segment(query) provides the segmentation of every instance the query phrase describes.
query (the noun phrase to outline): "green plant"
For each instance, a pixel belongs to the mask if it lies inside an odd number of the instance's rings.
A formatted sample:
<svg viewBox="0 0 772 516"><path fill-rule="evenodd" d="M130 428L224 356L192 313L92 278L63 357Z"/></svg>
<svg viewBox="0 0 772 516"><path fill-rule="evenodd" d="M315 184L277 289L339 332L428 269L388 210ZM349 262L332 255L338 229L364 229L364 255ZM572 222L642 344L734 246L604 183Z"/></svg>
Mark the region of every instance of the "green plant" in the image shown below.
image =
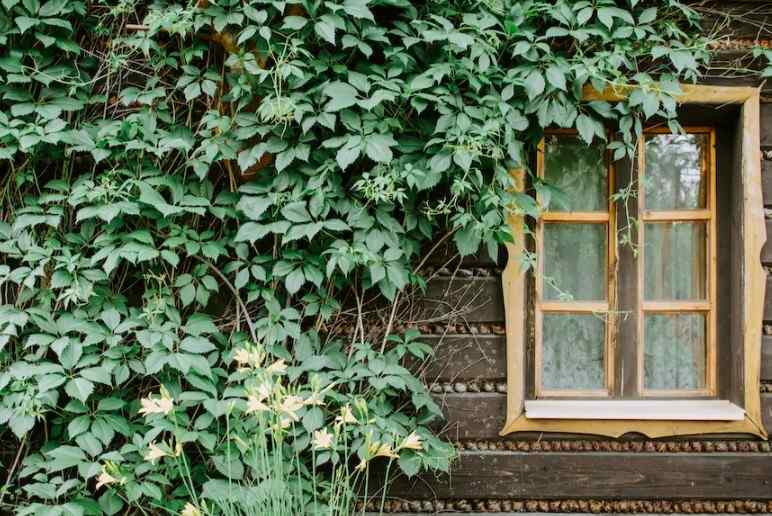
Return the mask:
<svg viewBox="0 0 772 516"><path fill-rule="evenodd" d="M630 153L645 119L658 116L673 123L679 80L693 80L709 54L694 11L677 1L447 1L412 3L401 0L302 1L228 0L186 2L3 0L0 9L0 137L2 220L0 227L0 422L12 456L2 458L8 472L0 496L1 510L29 514L107 514L181 511L208 481L233 477L246 462L236 443L255 422L242 414L248 378L234 377L232 356L249 342L288 364L288 380L295 389L325 392L325 407L303 406L287 440L300 463L291 475L320 464L310 440L348 404L354 409L364 399L372 441L395 448L414 431L426 446L420 451L404 449L392 470L448 469L449 449L426 429L438 412L420 381L405 370L405 355L426 353L414 334L402 331L417 321L400 319L411 289L421 288L425 248L452 239L461 254L475 253L483 244L492 255L511 238L505 215L508 210L539 216L533 192L514 192L509 169L521 165L546 126L575 127L584 141L607 138L602 121L617 125L620 133L609 145L617 157ZM583 87L634 87L628 102L582 102ZM141 416L141 400L164 388L174 408L170 414ZM277 443L257 446L271 461ZM535 192L549 192L550 186L532 177ZM173 455L157 461L144 460L149 452Z"/></svg>

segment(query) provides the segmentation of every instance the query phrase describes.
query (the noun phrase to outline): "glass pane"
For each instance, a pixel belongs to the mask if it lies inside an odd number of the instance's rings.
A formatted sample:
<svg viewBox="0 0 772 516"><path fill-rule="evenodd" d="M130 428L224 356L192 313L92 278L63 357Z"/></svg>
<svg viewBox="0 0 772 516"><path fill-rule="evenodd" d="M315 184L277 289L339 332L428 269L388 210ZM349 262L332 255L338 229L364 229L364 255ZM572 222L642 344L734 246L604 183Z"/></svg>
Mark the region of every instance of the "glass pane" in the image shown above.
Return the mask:
<svg viewBox="0 0 772 516"><path fill-rule="evenodd" d="M543 315L543 348L542 385L544 389L552 390L565 389L601 389L605 388L604 371L604 352L605 322L600 316L589 314L548 313Z"/></svg>
<svg viewBox="0 0 772 516"><path fill-rule="evenodd" d="M702 313L685 313L683 314L649 314L645 316L645 337L644 380L646 389L705 389L706 364L705 317Z"/></svg>
<svg viewBox="0 0 772 516"><path fill-rule="evenodd" d="M644 228L645 300L705 300L706 282L706 224L701 222L668 222L666 223L646 223Z"/></svg>
<svg viewBox="0 0 772 516"><path fill-rule="evenodd" d="M690 134L684 135L663 134L646 136L646 166L644 186L644 203L647 210L681 210L705 208L707 204L707 183L703 162L708 144L708 134Z"/></svg>
<svg viewBox="0 0 772 516"><path fill-rule="evenodd" d="M570 223L545 223L544 228L544 276L543 280L544 298L548 300L604 300L606 296L606 224Z"/></svg>
<svg viewBox="0 0 772 516"><path fill-rule="evenodd" d="M604 147L600 145L588 145L577 137L549 135L545 137L545 163L544 178L547 183L558 188L562 192L558 199L552 199L548 207L549 211L607 211L607 170L604 158Z"/></svg>

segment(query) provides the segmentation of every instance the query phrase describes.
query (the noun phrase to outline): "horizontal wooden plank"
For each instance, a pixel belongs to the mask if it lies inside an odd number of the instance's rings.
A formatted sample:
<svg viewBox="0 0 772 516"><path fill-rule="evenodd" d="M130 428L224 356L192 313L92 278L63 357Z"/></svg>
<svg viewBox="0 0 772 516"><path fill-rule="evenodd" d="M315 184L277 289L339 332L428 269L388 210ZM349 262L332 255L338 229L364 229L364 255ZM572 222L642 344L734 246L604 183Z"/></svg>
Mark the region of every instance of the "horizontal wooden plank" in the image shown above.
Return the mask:
<svg viewBox="0 0 772 516"><path fill-rule="evenodd" d="M452 440L499 439L499 432L503 427L506 409L506 395L497 393L449 393L436 395L436 400L440 405L446 418L443 436ZM762 394L762 415L765 428L772 430L772 394Z"/></svg>
<svg viewBox="0 0 772 516"><path fill-rule="evenodd" d="M421 256L426 259L425 267L445 267L451 270L457 267L488 268L493 268L498 266L502 266L506 263L507 255L504 246L499 246L499 254L495 260L489 256L486 249L482 248L476 253L472 255L460 256L454 244L451 241L450 245L443 245L436 249L428 257L425 253ZM431 246L424 251L427 253L431 250Z"/></svg>
<svg viewBox="0 0 772 516"><path fill-rule="evenodd" d="M392 484L391 495L408 496L412 499L506 498L557 499L576 498L662 500L689 499L706 500L741 499L772 500L772 460L766 454L693 454L648 453L621 455L591 452L581 454L560 452L545 454L493 451L462 452L451 473L437 478L401 479Z"/></svg>
<svg viewBox="0 0 772 516"><path fill-rule="evenodd" d="M478 335L471 334L467 335L424 336L420 339L434 348L434 354L422 368L423 376L429 381L492 380L502 380L506 378L506 340L504 335Z"/></svg>
<svg viewBox="0 0 772 516"><path fill-rule="evenodd" d="M428 283L426 293L419 296L421 309L420 313L416 314L417 322L422 323L428 323L445 321L458 323L499 322L504 322L504 311L501 281L500 277L490 277L457 278L441 277L433 279Z"/></svg>

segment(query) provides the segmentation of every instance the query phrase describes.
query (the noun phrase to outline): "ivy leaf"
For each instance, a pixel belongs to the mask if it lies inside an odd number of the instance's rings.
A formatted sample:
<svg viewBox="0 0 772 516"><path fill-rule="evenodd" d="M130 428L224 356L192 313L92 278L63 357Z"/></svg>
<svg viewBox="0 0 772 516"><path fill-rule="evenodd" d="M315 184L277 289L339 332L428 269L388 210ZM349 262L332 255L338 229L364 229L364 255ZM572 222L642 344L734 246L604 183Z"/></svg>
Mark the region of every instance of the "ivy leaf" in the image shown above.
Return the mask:
<svg viewBox="0 0 772 516"><path fill-rule="evenodd" d="M603 126L592 117L582 114L577 117L576 123L576 127L582 140L589 144L593 141L595 135L603 137Z"/></svg>
<svg viewBox="0 0 772 516"><path fill-rule="evenodd" d="M303 28L307 23L309 19L299 16L287 16L284 18L284 22L281 29L298 30Z"/></svg>
<svg viewBox="0 0 772 516"><path fill-rule="evenodd" d="M283 207L281 211L282 215L289 221L297 223L302 223L311 221L312 219L306 208L306 204L305 201L298 201L296 202L290 203Z"/></svg>
<svg viewBox="0 0 772 516"><path fill-rule="evenodd" d="M622 9L615 7L602 7L597 10L598 18L610 31L613 24L613 20L615 17L621 19L629 24L633 25L635 22L630 13Z"/></svg>
<svg viewBox="0 0 772 516"><path fill-rule="evenodd" d="M346 146L341 148L336 154L336 161L342 170L344 170L353 163L354 163L359 156L361 152L361 147L358 145L354 146L350 146Z"/></svg>
<svg viewBox="0 0 772 516"><path fill-rule="evenodd" d="M524 86L529 99L532 100L543 93L545 86L545 81L540 71L534 68L525 79Z"/></svg>
<svg viewBox="0 0 772 516"><path fill-rule="evenodd" d="M293 294L300 290L300 289L305 282L305 277L302 268L298 267L291 272L285 279L285 285L289 294Z"/></svg>
<svg viewBox="0 0 772 516"><path fill-rule="evenodd" d="M657 11L657 7L650 7L641 12L639 16L639 24L645 24L650 23L656 20Z"/></svg>
<svg viewBox="0 0 772 516"><path fill-rule="evenodd" d="M471 226L467 226L459 230L455 233L453 238L459 252L463 256L470 255L478 251L481 241L482 235Z"/></svg>
<svg viewBox="0 0 772 516"><path fill-rule="evenodd" d="M686 68L697 68L697 63L692 52L685 50L674 50L669 53L669 56L673 64L676 68L679 73Z"/></svg>
<svg viewBox="0 0 772 516"><path fill-rule="evenodd" d="M323 93L331 99L329 101L325 106L324 110L328 112L335 112L354 105L357 103L357 91L352 85L338 81L336 81L329 84L324 88Z"/></svg>
<svg viewBox="0 0 772 516"><path fill-rule="evenodd" d="M201 87L199 82L195 81L188 85L183 91L186 101L190 101L200 96L202 91L201 92Z"/></svg>
<svg viewBox="0 0 772 516"><path fill-rule="evenodd" d="M380 162L387 162L392 160L393 154L390 147L397 145L397 143L391 134L376 134L367 137L365 145L365 152L373 161Z"/></svg>
<svg viewBox="0 0 772 516"><path fill-rule="evenodd" d="M41 21L37 19L24 16L19 16L14 19L19 29L22 34L32 27L37 26Z"/></svg>
<svg viewBox="0 0 772 516"><path fill-rule="evenodd" d="M183 208L176 207L171 205L153 188L145 182L139 182L138 186L140 191L140 201L153 207L167 217L173 215L183 212Z"/></svg>
<svg viewBox="0 0 772 516"><path fill-rule="evenodd" d="M333 45L335 45L335 25L330 21L323 18L316 23L314 27L316 34L324 40L328 42Z"/></svg>
<svg viewBox="0 0 772 516"><path fill-rule="evenodd" d="M557 66L554 65L547 68L546 73L547 79L552 86L562 91L566 91L566 82L564 72Z"/></svg>
<svg viewBox="0 0 772 516"><path fill-rule="evenodd" d="M94 388L94 384L90 381L84 378L76 378L69 381L65 387L65 392L73 398L77 399L84 403L86 402L88 398L93 392Z"/></svg>
<svg viewBox="0 0 772 516"><path fill-rule="evenodd" d="M367 19L374 22L375 20L371 11L367 6L369 0L345 0L343 4L343 8L346 13L354 17L359 18Z"/></svg>

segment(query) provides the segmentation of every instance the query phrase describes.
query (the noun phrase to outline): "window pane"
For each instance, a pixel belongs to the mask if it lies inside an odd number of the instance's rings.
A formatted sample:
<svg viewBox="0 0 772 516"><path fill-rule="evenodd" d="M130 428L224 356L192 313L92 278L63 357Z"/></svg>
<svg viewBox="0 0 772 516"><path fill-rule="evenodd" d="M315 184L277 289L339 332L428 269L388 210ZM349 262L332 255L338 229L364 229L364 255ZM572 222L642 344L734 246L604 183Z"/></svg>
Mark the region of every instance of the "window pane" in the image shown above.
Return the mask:
<svg viewBox="0 0 772 516"><path fill-rule="evenodd" d="M545 139L545 164L544 177L547 183L558 188L562 194L559 200L552 199L548 207L549 211L607 211L607 170L604 159L604 147L600 145L588 145L577 137L548 135Z"/></svg>
<svg viewBox="0 0 772 516"><path fill-rule="evenodd" d="M591 314L564 314L548 313L543 315L543 352L542 387L547 390L570 389L603 389L605 385L604 374L604 352L605 322L600 316Z"/></svg>
<svg viewBox="0 0 772 516"><path fill-rule="evenodd" d="M707 204L707 182L703 165L703 157L707 150L708 136L704 134L693 134L681 135L664 134L646 136L646 166L644 186L644 203L647 210L680 210L705 208Z"/></svg>
<svg viewBox="0 0 772 516"><path fill-rule="evenodd" d="M706 224L702 222L669 222L665 223L646 223L644 229L645 300L694 300L705 299L706 281Z"/></svg>
<svg viewBox="0 0 772 516"><path fill-rule="evenodd" d="M705 317L702 313L689 313L687 314L649 314L645 316L645 337L644 380L646 389L705 389L706 364Z"/></svg>
<svg viewBox="0 0 772 516"><path fill-rule="evenodd" d="M543 280L544 298L548 300L604 300L606 296L606 224L570 223L545 223L544 228L544 276Z"/></svg>

